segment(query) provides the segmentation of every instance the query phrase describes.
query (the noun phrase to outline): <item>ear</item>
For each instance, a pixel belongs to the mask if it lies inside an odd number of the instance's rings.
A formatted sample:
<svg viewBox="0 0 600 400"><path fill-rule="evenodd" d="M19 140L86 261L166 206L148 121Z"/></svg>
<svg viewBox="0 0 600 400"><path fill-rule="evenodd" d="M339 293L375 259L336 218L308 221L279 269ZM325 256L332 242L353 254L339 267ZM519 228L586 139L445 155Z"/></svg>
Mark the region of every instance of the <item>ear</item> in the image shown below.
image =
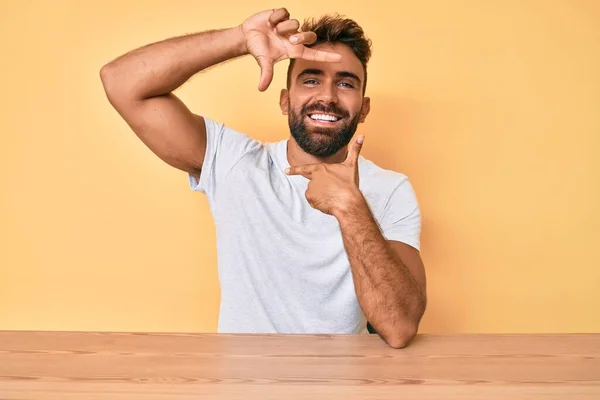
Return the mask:
<svg viewBox="0 0 600 400"><path fill-rule="evenodd" d="M366 118L370 111L370 98L368 97L364 97L359 119L359 122L362 123L364 122Z"/></svg>
<svg viewBox="0 0 600 400"><path fill-rule="evenodd" d="M287 115L288 114L289 100L289 93L286 89L282 89L280 93L280 102L279 102L281 110L283 115Z"/></svg>

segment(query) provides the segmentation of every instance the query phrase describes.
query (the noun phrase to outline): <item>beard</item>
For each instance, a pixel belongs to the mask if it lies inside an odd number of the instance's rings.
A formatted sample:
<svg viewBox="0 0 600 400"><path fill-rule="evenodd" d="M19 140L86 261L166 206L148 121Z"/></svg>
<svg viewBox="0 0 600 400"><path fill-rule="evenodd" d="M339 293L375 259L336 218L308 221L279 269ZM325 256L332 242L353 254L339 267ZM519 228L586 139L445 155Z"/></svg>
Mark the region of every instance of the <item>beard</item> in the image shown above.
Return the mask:
<svg viewBox="0 0 600 400"><path fill-rule="evenodd" d="M316 157L324 158L329 157L335 154L344 147L348 145L357 129L360 116L360 112L350 120L350 113L334 104L327 106L321 103L318 103L311 106L305 105L298 114L290 107L288 107L288 122L291 134L303 151ZM336 127L329 128L321 127L315 127L309 128L305 122L304 118L309 114L318 112L334 114L341 117Z"/></svg>

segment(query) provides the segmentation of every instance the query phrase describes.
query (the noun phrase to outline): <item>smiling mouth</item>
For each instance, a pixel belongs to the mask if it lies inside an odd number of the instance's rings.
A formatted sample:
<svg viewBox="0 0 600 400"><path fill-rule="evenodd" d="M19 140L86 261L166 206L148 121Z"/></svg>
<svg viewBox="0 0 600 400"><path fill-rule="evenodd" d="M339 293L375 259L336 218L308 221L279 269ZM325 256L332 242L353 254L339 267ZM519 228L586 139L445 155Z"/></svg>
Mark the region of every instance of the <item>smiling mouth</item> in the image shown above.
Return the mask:
<svg viewBox="0 0 600 400"><path fill-rule="evenodd" d="M337 116L329 114L317 113L313 113L315 114L310 114L308 115L310 119L315 121L322 122L336 122L340 120L341 118Z"/></svg>

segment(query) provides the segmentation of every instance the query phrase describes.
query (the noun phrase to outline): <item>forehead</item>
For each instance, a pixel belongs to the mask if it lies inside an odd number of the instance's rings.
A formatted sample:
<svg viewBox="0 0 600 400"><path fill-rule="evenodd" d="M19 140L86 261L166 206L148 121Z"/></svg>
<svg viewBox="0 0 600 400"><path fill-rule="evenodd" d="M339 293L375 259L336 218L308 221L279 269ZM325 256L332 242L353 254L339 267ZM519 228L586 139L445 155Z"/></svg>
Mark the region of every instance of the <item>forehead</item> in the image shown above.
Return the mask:
<svg viewBox="0 0 600 400"><path fill-rule="evenodd" d="M300 59L296 59L292 71L292 76L296 76L306 69L318 69L322 70L327 74L329 73L334 74L343 71L351 72L355 74L364 82L364 72L363 67L360 61L349 46L341 43L323 43L310 47L313 49L321 51L333 52L341 54L342 58L340 62L319 62Z"/></svg>

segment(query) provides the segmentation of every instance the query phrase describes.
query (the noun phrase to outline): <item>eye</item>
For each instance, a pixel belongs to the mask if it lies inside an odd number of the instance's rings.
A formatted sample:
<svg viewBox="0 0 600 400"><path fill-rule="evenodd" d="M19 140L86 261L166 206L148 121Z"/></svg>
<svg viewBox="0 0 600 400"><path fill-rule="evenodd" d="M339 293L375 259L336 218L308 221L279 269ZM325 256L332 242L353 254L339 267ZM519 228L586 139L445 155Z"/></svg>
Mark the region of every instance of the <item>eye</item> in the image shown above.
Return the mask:
<svg viewBox="0 0 600 400"><path fill-rule="evenodd" d="M315 79L309 79L305 81L304 84L313 85L318 84L318 81Z"/></svg>
<svg viewBox="0 0 600 400"><path fill-rule="evenodd" d="M352 83L346 82L340 82L339 85L341 85L347 88L352 89L354 88L354 85Z"/></svg>

